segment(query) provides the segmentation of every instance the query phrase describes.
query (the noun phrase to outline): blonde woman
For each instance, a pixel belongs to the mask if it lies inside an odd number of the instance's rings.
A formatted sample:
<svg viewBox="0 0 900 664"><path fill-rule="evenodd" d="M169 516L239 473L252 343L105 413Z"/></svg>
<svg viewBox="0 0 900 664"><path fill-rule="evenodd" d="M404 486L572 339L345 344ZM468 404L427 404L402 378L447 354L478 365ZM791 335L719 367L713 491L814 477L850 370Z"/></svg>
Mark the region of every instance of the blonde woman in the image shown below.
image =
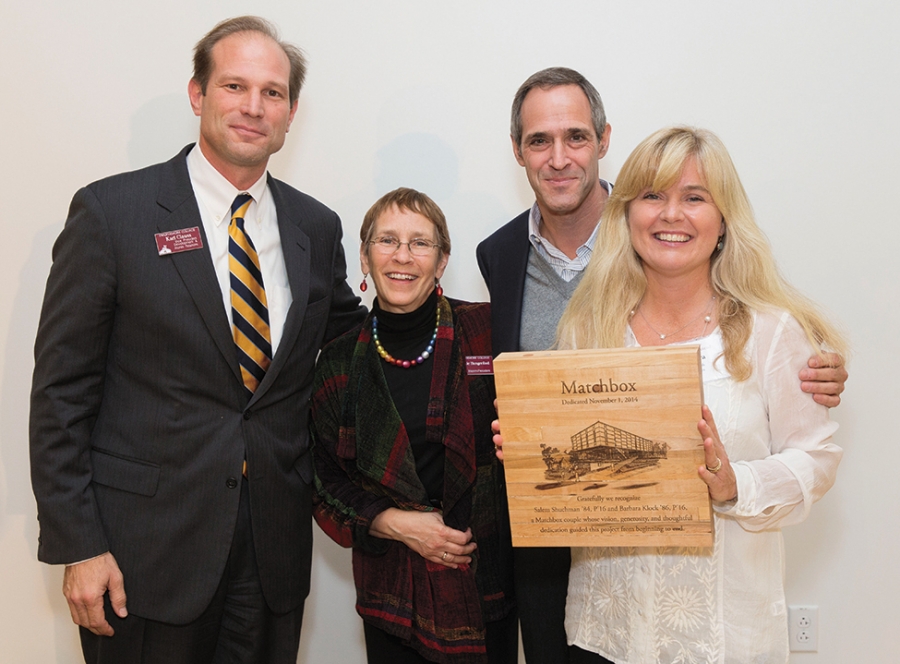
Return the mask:
<svg viewBox="0 0 900 664"><path fill-rule="evenodd" d="M676 126L657 132L642 142L626 161L603 215L594 257L560 322L557 336L560 347L587 348L700 344L706 404L698 427L704 440L705 462L697 471L708 487L714 508L715 540L714 549L596 548L573 549L566 618L567 636L575 651L573 661L639 664L646 662L787 662L788 648L781 527L804 520L812 504L831 487L842 452L830 439L837 425L829 420L828 410L801 391L796 376L811 355L826 350L847 353L842 337L811 303L781 279L764 234L755 223L747 196L725 147L712 132Z"/></svg>

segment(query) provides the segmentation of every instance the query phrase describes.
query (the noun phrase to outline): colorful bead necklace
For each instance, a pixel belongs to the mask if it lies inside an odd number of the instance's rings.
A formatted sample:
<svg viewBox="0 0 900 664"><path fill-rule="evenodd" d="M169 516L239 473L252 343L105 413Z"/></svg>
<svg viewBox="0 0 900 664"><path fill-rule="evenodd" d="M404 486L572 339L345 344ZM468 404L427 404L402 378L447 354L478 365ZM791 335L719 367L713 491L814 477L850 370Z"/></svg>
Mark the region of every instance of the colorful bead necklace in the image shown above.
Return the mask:
<svg viewBox="0 0 900 664"><path fill-rule="evenodd" d="M435 330L426 348L416 359L410 360L402 360L392 357L383 347L379 339L377 325L377 316L372 315L372 334L376 349L381 358L388 363L404 368L409 368L423 363L434 351L434 347L438 333L440 321L440 304L437 305Z"/></svg>

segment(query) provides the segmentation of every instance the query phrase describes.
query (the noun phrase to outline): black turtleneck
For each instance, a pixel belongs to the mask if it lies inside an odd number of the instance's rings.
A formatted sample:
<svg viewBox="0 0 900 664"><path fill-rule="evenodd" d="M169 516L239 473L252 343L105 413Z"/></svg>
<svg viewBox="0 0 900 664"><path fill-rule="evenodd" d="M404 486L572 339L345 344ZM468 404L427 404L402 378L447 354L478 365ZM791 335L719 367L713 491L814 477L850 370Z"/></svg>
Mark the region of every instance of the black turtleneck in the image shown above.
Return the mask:
<svg viewBox="0 0 900 664"><path fill-rule="evenodd" d="M439 506L443 493L444 461L444 449L442 444L426 443L426 420L434 362L433 358L427 358L424 363L407 369L382 361L382 368L394 404L404 424L416 462L417 473L423 484L433 505ZM394 313L382 310L376 298L373 307L373 312L377 319L379 341L386 352L395 358L405 360L415 359L425 350L435 331L437 307L437 296L434 290L426 301L415 311L408 313Z"/></svg>

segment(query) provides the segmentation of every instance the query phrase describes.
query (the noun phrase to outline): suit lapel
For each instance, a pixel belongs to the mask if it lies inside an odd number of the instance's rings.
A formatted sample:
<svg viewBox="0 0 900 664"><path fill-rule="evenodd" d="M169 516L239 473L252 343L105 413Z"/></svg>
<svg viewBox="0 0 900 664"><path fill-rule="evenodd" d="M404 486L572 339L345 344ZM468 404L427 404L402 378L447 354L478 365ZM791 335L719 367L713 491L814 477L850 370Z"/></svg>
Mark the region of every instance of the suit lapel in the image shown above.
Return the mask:
<svg viewBox="0 0 900 664"><path fill-rule="evenodd" d="M309 273L310 269L309 238L301 228L302 210L298 205L291 203L282 191L283 184L269 175L268 183L275 205L282 250L291 291L292 303L287 313L280 342L269 369L250 402L251 404L258 400L282 369L299 333L303 321L309 294Z"/></svg>
<svg viewBox="0 0 900 664"><path fill-rule="evenodd" d="M521 319L528 260L531 246L528 236L528 221L530 212L526 211L514 220L503 239L503 247L496 260L497 277L492 276L491 293L492 315L493 322L492 343L494 357L502 352L520 350Z"/></svg>
<svg viewBox="0 0 900 664"><path fill-rule="evenodd" d="M511 301L512 309L509 320L514 323L508 327L512 333L508 341L510 350L520 351L521 323L524 293L528 261L531 250L531 244L528 238L528 221L530 212L526 212L522 217L522 225L516 228L516 247L510 250L509 255L511 256L510 277L512 281L511 290L513 294Z"/></svg>
<svg viewBox="0 0 900 664"><path fill-rule="evenodd" d="M222 293L216 276L199 210L187 170L186 156L192 146L188 146L177 156L166 164L167 168L162 175L158 202L161 208L157 225L160 232L168 232L185 228L199 227L204 246L201 250L186 251L168 256L181 277L195 304L213 340L232 369L238 381L242 380L228 319L222 305Z"/></svg>

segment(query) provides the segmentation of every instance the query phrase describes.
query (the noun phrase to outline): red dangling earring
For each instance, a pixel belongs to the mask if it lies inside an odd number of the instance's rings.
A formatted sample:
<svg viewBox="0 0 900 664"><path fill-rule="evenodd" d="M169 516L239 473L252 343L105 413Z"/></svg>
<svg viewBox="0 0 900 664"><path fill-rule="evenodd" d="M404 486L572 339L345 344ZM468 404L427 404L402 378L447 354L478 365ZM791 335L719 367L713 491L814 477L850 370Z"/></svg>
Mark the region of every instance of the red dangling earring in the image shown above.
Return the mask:
<svg viewBox="0 0 900 664"><path fill-rule="evenodd" d="M367 279L368 274L364 274L362 282L360 284L360 288L361 292L366 292L368 287L366 279Z"/></svg>
<svg viewBox="0 0 900 664"><path fill-rule="evenodd" d="M440 284L439 280L436 277L435 282L435 286L436 292L438 297L441 297L443 294L443 289Z"/></svg>

